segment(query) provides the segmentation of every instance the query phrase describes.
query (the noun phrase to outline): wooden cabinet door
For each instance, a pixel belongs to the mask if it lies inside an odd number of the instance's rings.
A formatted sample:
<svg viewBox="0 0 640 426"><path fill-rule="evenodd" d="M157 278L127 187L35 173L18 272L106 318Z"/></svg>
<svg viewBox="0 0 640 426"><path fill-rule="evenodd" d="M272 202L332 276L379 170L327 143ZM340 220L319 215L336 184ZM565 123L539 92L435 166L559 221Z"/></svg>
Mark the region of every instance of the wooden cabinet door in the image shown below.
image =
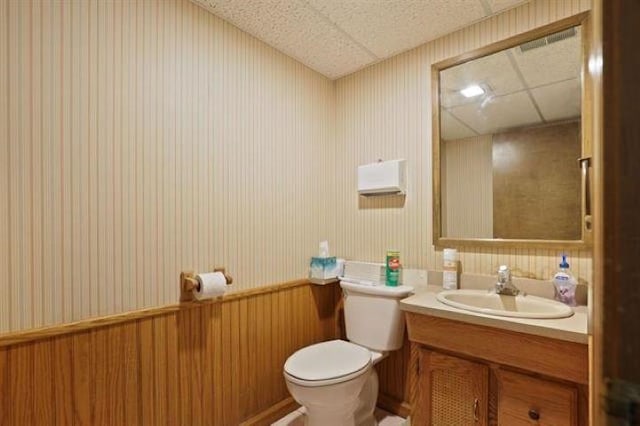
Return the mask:
<svg viewBox="0 0 640 426"><path fill-rule="evenodd" d="M412 424L419 426L483 426L487 425L488 415L488 366L482 364L427 350L421 349L419 355L419 374L416 392L413 403Z"/></svg>
<svg viewBox="0 0 640 426"><path fill-rule="evenodd" d="M578 391L576 387L499 369L497 373L498 389L498 426L521 426L528 425L551 426L578 426Z"/></svg>

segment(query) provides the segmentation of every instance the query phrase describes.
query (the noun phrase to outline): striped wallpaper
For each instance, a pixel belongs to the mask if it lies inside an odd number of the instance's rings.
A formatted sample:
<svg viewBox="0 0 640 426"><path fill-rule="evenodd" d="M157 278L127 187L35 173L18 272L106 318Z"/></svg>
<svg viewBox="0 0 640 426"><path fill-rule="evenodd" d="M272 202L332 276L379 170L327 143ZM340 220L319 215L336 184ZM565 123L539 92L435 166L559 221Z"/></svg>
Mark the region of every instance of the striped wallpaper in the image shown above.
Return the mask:
<svg viewBox="0 0 640 426"><path fill-rule="evenodd" d="M589 8L589 0L533 1L333 82L225 22L187 0L0 0L0 62L0 71L0 334L178 302L178 275L181 270L204 270L223 264L235 278L235 291L306 276L308 257L316 252L318 240L329 239L332 253L350 258L381 261L387 248L399 248L406 267L440 269L441 253L432 246L430 64ZM548 279L555 268L557 253L547 250L465 250L460 253L464 272L491 273L498 263L509 263L518 275ZM409 187L407 198L359 200L356 193L356 166L381 159L407 158ZM591 253L570 252L573 269L582 280L591 281Z"/></svg>
<svg viewBox="0 0 640 426"><path fill-rule="evenodd" d="M235 290L305 277L307 260L328 228L325 175L333 160L335 83L225 22L187 0L0 0L0 143L0 333L33 328L177 302L180 270L206 271L215 265L225 265L235 280Z"/></svg>
<svg viewBox="0 0 640 426"><path fill-rule="evenodd" d="M489 134L461 139L443 141L441 153L441 176L442 232L443 236L451 238L493 238L494 233L493 224L494 187L493 182L493 135Z"/></svg>
<svg viewBox="0 0 640 426"><path fill-rule="evenodd" d="M431 64L589 9L590 0L535 0L455 32L338 80L336 86L336 126L338 150L336 154L336 172L331 185L336 188L334 219L338 225L332 238L339 253L348 257L381 262L388 248L400 249L403 265L413 268L442 269L442 251L436 250L432 243L431 108L430 78ZM463 272L493 274L500 263L510 264L516 275L549 280L557 268L559 252L552 250L518 249L464 248L460 255ZM373 203L359 203L356 193L356 166L372 162L382 159L407 158L408 193L401 206L394 197ZM573 272L584 282L591 282L592 256L590 251L568 252Z"/></svg>

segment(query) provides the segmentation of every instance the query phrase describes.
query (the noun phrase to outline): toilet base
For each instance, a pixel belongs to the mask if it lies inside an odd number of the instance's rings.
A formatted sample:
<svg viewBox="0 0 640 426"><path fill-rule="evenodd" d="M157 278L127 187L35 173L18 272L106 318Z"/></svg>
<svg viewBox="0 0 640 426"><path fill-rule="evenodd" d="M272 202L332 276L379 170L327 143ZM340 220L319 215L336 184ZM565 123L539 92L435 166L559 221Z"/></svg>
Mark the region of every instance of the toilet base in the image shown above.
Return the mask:
<svg viewBox="0 0 640 426"><path fill-rule="evenodd" d="M374 412L376 407L379 382L377 373L374 367L359 396L359 403L354 416L356 426L377 426L377 422L374 416Z"/></svg>
<svg viewBox="0 0 640 426"><path fill-rule="evenodd" d="M376 407L378 388L378 374L373 368L362 388L357 400L352 404L348 405L343 405L338 409L337 407L319 406L315 406L311 404L304 405L305 411L304 419L306 426L377 426L378 424L374 416L374 412Z"/></svg>

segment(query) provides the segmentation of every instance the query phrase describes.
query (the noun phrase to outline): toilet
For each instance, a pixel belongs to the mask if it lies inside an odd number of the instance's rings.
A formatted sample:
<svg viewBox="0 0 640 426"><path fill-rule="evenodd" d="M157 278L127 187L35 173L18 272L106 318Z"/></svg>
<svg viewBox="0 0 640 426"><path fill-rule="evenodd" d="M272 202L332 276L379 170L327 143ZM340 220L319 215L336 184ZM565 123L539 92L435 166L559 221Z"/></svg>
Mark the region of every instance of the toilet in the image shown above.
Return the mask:
<svg viewBox="0 0 640 426"><path fill-rule="evenodd" d="M413 288L409 286L390 287L382 285L377 286L365 285L343 279L340 284L343 290L346 332L348 341L332 340L308 346L297 351L286 360L284 367L284 375L287 387L293 398L306 409L305 425L310 426L372 426L377 424L373 414L375 409L378 391L378 376L373 366L386 357L390 351L398 350L403 344L405 325L404 315L399 306L399 301L412 293Z"/></svg>

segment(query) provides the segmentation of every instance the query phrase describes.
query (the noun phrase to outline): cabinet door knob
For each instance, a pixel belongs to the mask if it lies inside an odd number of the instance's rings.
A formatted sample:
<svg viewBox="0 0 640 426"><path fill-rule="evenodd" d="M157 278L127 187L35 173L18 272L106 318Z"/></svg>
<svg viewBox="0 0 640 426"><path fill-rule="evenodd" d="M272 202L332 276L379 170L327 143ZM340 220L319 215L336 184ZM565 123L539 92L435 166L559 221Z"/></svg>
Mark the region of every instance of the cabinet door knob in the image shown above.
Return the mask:
<svg viewBox="0 0 640 426"><path fill-rule="evenodd" d="M538 420L540 419L540 415L538 411L534 409L530 409L528 413L530 419L534 420Z"/></svg>

